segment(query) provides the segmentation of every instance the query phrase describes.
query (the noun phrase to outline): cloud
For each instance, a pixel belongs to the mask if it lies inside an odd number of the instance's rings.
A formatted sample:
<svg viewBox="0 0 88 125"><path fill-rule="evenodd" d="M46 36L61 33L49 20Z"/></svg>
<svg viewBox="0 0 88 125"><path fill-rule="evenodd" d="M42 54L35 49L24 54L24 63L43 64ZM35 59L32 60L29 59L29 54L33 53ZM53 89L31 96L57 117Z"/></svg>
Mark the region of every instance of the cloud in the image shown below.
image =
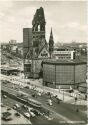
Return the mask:
<svg viewBox="0 0 88 125"><path fill-rule="evenodd" d="M55 42L60 41L67 42L65 41L70 41L73 39L81 40L85 40L86 32L88 28L88 26L86 25L85 9L85 4L83 1L82 3L80 2L75 3L75 2L62 2L58 1L60 2L48 2L44 4L43 4L45 16L46 22L46 38L48 42L49 38L51 29L52 26L54 38ZM8 41L11 39L15 39L18 41L22 42L23 40L23 28L26 27L32 27L32 20L35 13L36 9L42 6L42 2L37 2L19 1L14 2L10 1L9 2L3 1L5 2L0 2L0 40Z"/></svg>

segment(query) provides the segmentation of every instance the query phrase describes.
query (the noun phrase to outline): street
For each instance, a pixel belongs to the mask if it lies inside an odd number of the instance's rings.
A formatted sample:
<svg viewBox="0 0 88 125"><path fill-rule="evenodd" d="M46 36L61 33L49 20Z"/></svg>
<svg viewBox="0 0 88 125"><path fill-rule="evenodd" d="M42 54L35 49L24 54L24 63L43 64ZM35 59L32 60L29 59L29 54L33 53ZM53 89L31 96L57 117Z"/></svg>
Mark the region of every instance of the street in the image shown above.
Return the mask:
<svg viewBox="0 0 88 125"><path fill-rule="evenodd" d="M81 110L86 110L86 106L80 105L77 106L73 104L68 104L62 101L61 100L59 105L54 97L53 96L52 101L53 105L51 106L50 107L47 103L47 99L51 98L47 95L45 94L40 95L42 96L37 95L37 91L33 90L34 89L30 89L23 87L19 88L19 84L18 87L16 84L16 88L17 88L26 93L32 98L37 100L37 101L41 102L43 107L47 108L48 110L52 112L52 116L53 118L57 118L59 122L60 119L62 119L62 121L67 121L68 123L71 122L79 121L82 122L86 122L87 117L86 114L82 113ZM10 87L8 88L8 92L10 92L13 85L12 83L8 83L4 86ZM79 112L76 112L76 108L78 107L79 108ZM36 94L37 96L36 98L31 95Z"/></svg>

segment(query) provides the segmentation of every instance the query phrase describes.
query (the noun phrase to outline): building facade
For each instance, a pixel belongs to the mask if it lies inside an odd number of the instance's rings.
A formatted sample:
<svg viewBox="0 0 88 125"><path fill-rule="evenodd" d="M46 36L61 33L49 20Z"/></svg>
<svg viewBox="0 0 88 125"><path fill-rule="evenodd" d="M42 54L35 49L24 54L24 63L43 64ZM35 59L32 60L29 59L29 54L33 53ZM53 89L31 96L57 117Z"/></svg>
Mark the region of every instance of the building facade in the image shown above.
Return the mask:
<svg viewBox="0 0 88 125"><path fill-rule="evenodd" d="M48 46L47 41L46 43L45 32L45 24L46 24L45 20L44 11L42 7L38 8L40 9L37 9L32 21L32 29L31 27L29 31L29 29L24 29L23 32L23 42L24 40L23 44L24 42L23 46L24 50L23 48L24 53L23 51L24 55L24 73L25 77L29 78L30 77L35 78L39 78L39 74L41 70L42 67L41 66L42 61L47 58L49 57Z"/></svg>
<svg viewBox="0 0 88 125"><path fill-rule="evenodd" d="M25 62L25 58L26 59L28 54L32 47L32 28L23 28L23 57Z"/></svg>
<svg viewBox="0 0 88 125"><path fill-rule="evenodd" d="M61 51L62 50L58 51L53 51L52 56L52 58L59 59L63 59L64 60L68 59L67 60L71 59L71 60L75 59L75 51L69 51L71 50L65 51L67 50Z"/></svg>
<svg viewBox="0 0 88 125"><path fill-rule="evenodd" d="M55 88L70 88L70 86L74 88L80 85L81 84L85 84L86 82L86 62L74 61L63 61L57 60L59 61L52 60L54 61L46 60L48 61L43 61L43 85Z"/></svg>
<svg viewBox="0 0 88 125"><path fill-rule="evenodd" d="M30 69L31 66L31 62L30 64L29 60L31 58L32 54L32 28L23 28L23 57L24 69L24 73L25 77L30 76L31 67Z"/></svg>

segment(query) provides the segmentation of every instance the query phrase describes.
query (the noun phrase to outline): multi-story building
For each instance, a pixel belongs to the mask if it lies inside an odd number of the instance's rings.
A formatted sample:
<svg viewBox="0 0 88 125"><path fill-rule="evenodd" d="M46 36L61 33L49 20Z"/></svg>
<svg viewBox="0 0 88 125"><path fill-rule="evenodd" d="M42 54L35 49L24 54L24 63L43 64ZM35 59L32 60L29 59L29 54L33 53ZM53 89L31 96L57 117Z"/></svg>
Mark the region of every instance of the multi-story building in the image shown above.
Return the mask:
<svg viewBox="0 0 88 125"><path fill-rule="evenodd" d="M17 48L17 41L15 40L10 40L9 43L10 51L12 52L16 52Z"/></svg>
<svg viewBox="0 0 88 125"><path fill-rule="evenodd" d="M23 28L23 56L24 70L24 75L27 76L31 74L29 74L31 70L31 67L30 69L31 65L29 61L30 57L31 59L32 53L31 55L32 49L32 28Z"/></svg>
<svg viewBox="0 0 88 125"><path fill-rule="evenodd" d="M32 28L23 28L23 53L24 61L26 58L28 57L26 57L29 51L32 47Z"/></svg>
<svg viewBox="0 0 88 125"><path fill-rule="evenodd" d="M86 62L82 62L79 60L69 60L71 61L63 60L46 60L48 61L43 61L43 85L55 88L70 88L70 86L74 88L74 87L78 87L78 86L86 83L86 72L87 72L86 70L87 66Z"/></svg>
<svg viewBox="0 0 88 125"><path fill-rule="evenodd" d="M63 60L68 59L75 59L75 51L65 50L64 51L60 50L61 51L53 51L52 56L52 58L59 59L65 59Z"/></svg>

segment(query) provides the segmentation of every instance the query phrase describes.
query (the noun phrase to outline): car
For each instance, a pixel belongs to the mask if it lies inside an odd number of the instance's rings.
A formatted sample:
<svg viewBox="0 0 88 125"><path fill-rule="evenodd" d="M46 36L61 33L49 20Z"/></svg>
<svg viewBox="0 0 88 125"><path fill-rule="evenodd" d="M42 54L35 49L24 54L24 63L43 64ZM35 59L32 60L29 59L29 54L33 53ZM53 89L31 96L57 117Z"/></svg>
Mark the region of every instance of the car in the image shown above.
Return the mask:
<svg viewBox="0 0 88 125"><path fill-rule="evenodd" d="M19 104L15 104L13 107L13 109L17 109L21 107L20 106Z"/></svg>
<svg viewBox="0 0 88 125"><path fill-rule="evenodd" d="M30 118L30 114L27 112L23 114L25 115L24 116L28 118L29 119Z"/></svg>
<svg viewBox="0 0 88 125"><path fill-rule="evenodd" d="M3 84L7 84L7 82L6 81L2 81Z"/></svg>
<svg viewBox="0 0 88 125"><path fill-rule="evenodd" d="M28 107L28 110L31 116L34 117L36 115L32 112L33 108L29 107Z"/></svg>
<svg viewBox="0 0 88 125"><path fill-rule="evenodd" d="M49 120L49 121L54 119L51 117L46 116L47 120Z"/></svg>
<svg viewBox="0 0 88 125"><path fill-rule="evenodd" d="M2 115L2 119L6 121L12 120L11 114L12 115L10 112L3 112Z"/></svg>
<svg viewBox="0 0 88 125"><path fill-rule="evenodd" d="M15 116L20 117L20 113L18 111L17 113L16 111Z"/></svg>
<svg viewBox="0 0 88 125"><path fill-rule="evenodd" d="M26 110L28 110L28 107L26 105L22 105L22 109L23 108Z"/></svg>
<svg viewBox="0 0 88 125"><path fill-rule="evenodd" d="M35 109L31 109L31 113L32 111L35 115L39 116L37 115L40 115L40 112L39 111Z"/></svg>
<svg viewBox="0 0 88 125"><path fill-rule="evenodd" d="M36 94L39 96L43 95L39 92Z"/></svg>
<svg viewBox="0 0 88 125"><path fill-rule="evenodd" d="M28 107L28 110L29 112L34 109L30 107Z"/></svg>
<svg viewBox="0 0 88 125"><path fill-rule="evenodd" d="M49 96L50 96L50 92L45 93Z"/></svg>
<svg viewBox="0 0 88 125"><path fill-rule="evenodd" d="M70 89L69 92L70 93L74 92L74 90L72 89Z"/></svg>
<svg viewBox="0 0 88 125"><path fill-rule="evenodd" d="M1 103L1 107L4 107L4 105L5 104Z"/></svg>
<svg viewBox="0 0 88 125"><path fill-rule="evenodd" d="M35 94L36 93L32 94L32 97L36 98L38 96Z"/></svg>
<svg viewBox="0 0 88 125"><path fill-rule="evenodd" d="M36 115L31 111L29 112L31 117L35 117Z"/></svg>
<svg viewBox="0 0 88 125"><path fill-rule="evenodd" d="M27 82L27 84L30 84L30 82Z"/></svg>
<svg viewBox="0 0 88 125"><path fill-rule="evenodd" d="M6 99L8 97L6 95L2 95L4 96L2 97Z"/></svg>
<svg viewBox="0 0 88 125"><path fill-rule="evenodd" d="M52 103L52 100L50 99L48 99L48 103L51 107Z"/></svg>
<svg viewBox="0 0 88 125"><path fill-rule="evenodd" d="M28 98L28 102L27 100L28 104L30 104L35 107L37 108L41 108L42 104L38 101L33 99Z"/></svg>
<svg viewBox="0 0 88 125"><path fill-rule="evenodd" d="M7 107L7 110L11 110L11 108L9 107Z"/></svg>
<svg viewBox="0 0 88 125"><path fill-rule="evenodd" d="M23 87L29 89L29 86L28 86Z"/></svg>
<svg viewBox="0 0 88 125"><path fill-rule="evenodd" d="M17 109L16 106L13 106L13 109L16 110Z"/></svg>

